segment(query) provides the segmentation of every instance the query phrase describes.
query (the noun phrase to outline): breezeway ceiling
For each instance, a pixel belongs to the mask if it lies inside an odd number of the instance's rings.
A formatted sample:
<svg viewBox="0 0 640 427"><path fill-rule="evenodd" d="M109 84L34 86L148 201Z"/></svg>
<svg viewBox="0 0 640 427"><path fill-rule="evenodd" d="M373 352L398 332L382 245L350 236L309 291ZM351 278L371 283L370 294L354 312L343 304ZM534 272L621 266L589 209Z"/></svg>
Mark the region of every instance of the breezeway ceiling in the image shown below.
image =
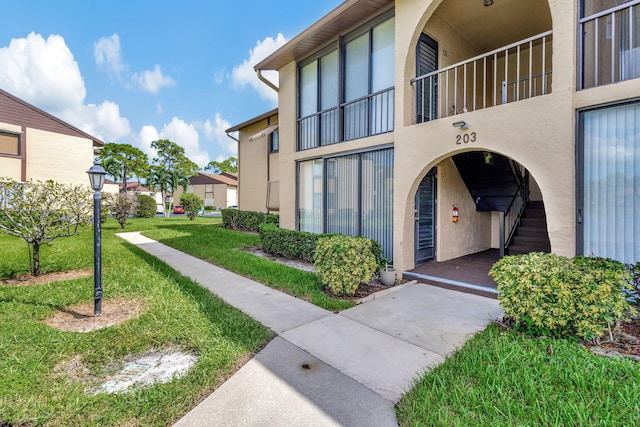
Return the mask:
<svg viewBox="0 0 640 427"><path fill-rule="evenodd" d="M483 0L444 0L434 13L438 15L483 53L552 29L552 21L547 0L495 0L491 6L484 6Z"/></svg>

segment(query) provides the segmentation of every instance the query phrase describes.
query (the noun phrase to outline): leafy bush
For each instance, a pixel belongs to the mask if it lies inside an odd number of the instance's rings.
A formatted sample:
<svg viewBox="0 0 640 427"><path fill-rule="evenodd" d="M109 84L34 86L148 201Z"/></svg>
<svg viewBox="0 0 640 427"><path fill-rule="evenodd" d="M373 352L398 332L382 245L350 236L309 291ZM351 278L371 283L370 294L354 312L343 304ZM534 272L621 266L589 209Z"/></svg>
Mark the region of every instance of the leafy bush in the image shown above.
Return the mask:
<svg viewBox="0 0 640 427"><path fill-rule="evenodd" d="M191 220L195 219L203 204L201 199L196 195L192 193L185 193L180 196L180 203L183 207L187 216Z"/></svg>
<svg viewBox="0 0 640 427"><path fill-rule="evenodd" d="M110 213L109 202L111 195L110 193L101 192L101 203L100 220L101 224L104 224L107 220Z"/></svg>
<svg viewBox="0 0 640 427"><path fill-rule="evenodd" d="M135 215L140 218L151 218L155 217L157 209L156 202L154 198L150 196L141 194L137 196L137 203Z"/></svg>
<svg viewBox="0 0 640 427"><path fill-rule="evenodd" d="M363 237L337 235L325 236L318 239L314 258L316 270L321 277L322 283L330 288L335 295L353 295L361 281L368 282L373 278L378 266L376 258L373 254L373 241Z"/></svg>
<svg viewBox="0 0 640 427"><path fill-rule="evenodd" d="M215 209L215 207L213 206L204 206L204 211L214 211Z"/></svg>
<svg viewBox="0 0 640 427"><path fill-rule="evenodd" d="M631 278L630 282L631 288L629 291L629 298L635 305L640 306L640 262L633 264L627 264L626 268L629 273Z"/></svg>
<svg viewBox="0 0 640 427"><path fill-rule="evenodd" d="M507 318L514 322L514 328L519 329L530 335L575 336L584 339L596 339L615 323L623 320L631 308L622 291L629 284L630 276L622 264L612 260L600 258L577 257L573 259L553 254L539 253L504 257L493 266L489 273L498 284L498 298Z"/></svg>
<svg viewBox="0 0 640 427"><path fill-rule="evenodd" d="M263 223L279 224L279 215L263 213L264 212L245 211L234 209L223 209L222 211L223 226L228 229L257 232L259 231L259 225Z"/></svg>
<svg viewBox="0 0 640 427"><path fill-rule="evenodd" d="M260 242L261 246L264 251L271 254L294 259L298 259L310 262L314 262L314 256L318 239L327 235L278 228L275 224L264 223L259 226Z"/></svg>

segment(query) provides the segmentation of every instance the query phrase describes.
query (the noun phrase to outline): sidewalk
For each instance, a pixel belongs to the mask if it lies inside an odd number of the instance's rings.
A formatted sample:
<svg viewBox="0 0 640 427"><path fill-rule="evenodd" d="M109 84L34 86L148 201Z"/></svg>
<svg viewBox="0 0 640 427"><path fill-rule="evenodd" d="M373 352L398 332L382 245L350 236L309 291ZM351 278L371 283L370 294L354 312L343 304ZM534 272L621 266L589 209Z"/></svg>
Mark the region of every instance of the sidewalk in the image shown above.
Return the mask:
<svg viewBox="0 0 640 427"><path fill-rule="evenodd" d="M474 333L481 330L502 312L495 300L421 284L412 285L336 314L213 265L144 237L137 233L120 233L120 237L150 253L271 329L279 335L219 388L178 422L175 426L280 426L287 425L322 426L397 426L393 406L411 386L413 379L426 370L440 363Z"/></svg>

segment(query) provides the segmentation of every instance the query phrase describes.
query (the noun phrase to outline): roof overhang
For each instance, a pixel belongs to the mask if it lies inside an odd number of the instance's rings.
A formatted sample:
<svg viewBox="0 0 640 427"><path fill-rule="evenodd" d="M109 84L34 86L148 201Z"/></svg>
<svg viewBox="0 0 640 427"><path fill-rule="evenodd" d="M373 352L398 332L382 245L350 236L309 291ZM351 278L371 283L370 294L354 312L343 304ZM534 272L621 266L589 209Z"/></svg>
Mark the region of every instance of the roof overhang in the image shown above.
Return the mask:
<svg viewBox="0 0 640 427"><path fill-rule="evenodd" d="M255 66L254 70L278 70L290 62L304 58L349 29L388 6L395 2L392 0L347 0L311 26Z"/></svg>
<svg viewBox="0 0 640 427"><path fill-rule="evenodd" d="M234 126L226 130L227 133L234 132L238 131L244 128L259 122L263 120L268 119L278 114L278 108L272 110L254 118L240 124Z"/></svg>

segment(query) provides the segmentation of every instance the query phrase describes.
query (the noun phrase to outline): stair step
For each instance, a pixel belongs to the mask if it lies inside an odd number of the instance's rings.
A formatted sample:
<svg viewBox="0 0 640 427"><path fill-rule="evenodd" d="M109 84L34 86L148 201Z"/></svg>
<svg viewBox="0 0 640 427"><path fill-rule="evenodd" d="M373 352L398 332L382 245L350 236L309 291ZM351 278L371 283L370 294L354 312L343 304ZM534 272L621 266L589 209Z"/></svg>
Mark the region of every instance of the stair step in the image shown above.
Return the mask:
<svg viewBox="0 0 640 427"><path fill-rule="evenodd" d="M523 215L524 217L533 218L545 218L546 216L544 209L534 209L526 208Z"/></svg>
<svg viewBox="0 0 640 427"><path fill-rule="evenodd" d="M515 236L522 237L530 237L535 238L540 237L548 239L548 234L545 229L541 228L523 227L518 227Z"/></svg>
<svg viewBox="0 0 640 427"><path fill-rule="evenodd" d="M508 253L511 255L522 254L526 254L532 252L550 252L550 246L542 245L538 246L534 245L510 245L508 248Z"/></svg>
<svg viewBox="0 0 640 427"><path fill-rule="evenodd" d="M525 244L529 243L536 244L542 243L546 244L548 242L548 238L547 236L543 234L544 235L534 236L529 236L515 235L512 239L513 244Z"/></svg>
<svg viewBox="0 0 640 427"><path fill-rule="evenodd" d="M521 220L521 227L528 227L533 228L542 229L546 230L546 222L545 218L540 218L522 217Z"/></svg>

